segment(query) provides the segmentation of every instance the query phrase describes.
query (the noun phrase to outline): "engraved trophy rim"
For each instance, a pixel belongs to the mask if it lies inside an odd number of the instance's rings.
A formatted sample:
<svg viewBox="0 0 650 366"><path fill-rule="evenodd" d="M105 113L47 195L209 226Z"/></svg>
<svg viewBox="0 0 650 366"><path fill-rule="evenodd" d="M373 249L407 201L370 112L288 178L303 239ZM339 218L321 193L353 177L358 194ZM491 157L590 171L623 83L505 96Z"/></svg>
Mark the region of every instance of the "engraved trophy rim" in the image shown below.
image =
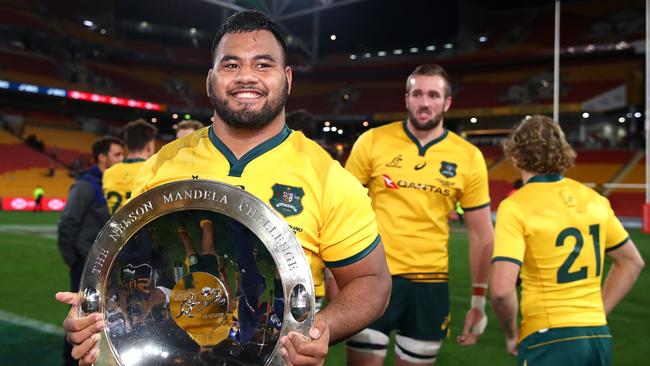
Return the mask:
<svg viewBox="0 0 650 366"><path fill-rule="evenodd" d="M290 306L284 306L284 315L279 337L287 335L291 330L307 335L313 323L315 305L314 286L310 268L302 247L293 232L283 218L262 200L240 188L223 182L201 179L193 179L166 183L151 189L133 198L113 216L109 220L99 233L87 257L80 283L79 298L79 316L84 316L95 312L106 313L106 297L109 275L121 250L138 231L156 219L171 213L188 210L203 210L215 212L236 220L254 233L270 254L274 261L282 283L285 304L289 305L292 294L301 285L306 292L309 300L307 316L297 321ZM107 365L114 366L123 365L118 354L110 339L108 326L101 331L102 336L99 342L99 356L94 365ZM282 364L279 340L275 345L266 365Z"/></svg>

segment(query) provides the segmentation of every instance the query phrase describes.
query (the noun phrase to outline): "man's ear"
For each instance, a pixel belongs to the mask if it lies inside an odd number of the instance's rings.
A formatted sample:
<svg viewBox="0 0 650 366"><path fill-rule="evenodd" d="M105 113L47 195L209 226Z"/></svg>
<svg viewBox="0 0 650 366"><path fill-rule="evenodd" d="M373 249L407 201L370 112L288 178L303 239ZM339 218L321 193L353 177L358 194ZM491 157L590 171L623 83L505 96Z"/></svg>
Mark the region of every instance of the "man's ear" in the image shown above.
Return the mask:
<svg viewBox="0 0 650 366"><path fill-rule="evenodd" d="M208 72L206 80L206 88L207 96L210 97L211 97L212 90L211 92L212 87L212 83L211 78L213 69L210 69Z"/></svg>
<svg viewBox="0 0 650 366"><path fill-rule="evenodd" d="M446 112L450 109L452 102L452 98L453 97L449 96L445 99L444 108L444 112Z"/></svg>
<svg viewBox="0 0 650 366"><path fill-rule="evenodd" d="M291 91L292 81L292 71L291 67L287 66L285 69L285 73L287 82L287 89L289 95Z"/></svg>
<svg viewBox="0 0 650 366"><path fill-rule="evenodd" d="M107 159L107 155L101 153L97 155L97 159L96 163L97 165L104 164L105 164Z"/></svg>

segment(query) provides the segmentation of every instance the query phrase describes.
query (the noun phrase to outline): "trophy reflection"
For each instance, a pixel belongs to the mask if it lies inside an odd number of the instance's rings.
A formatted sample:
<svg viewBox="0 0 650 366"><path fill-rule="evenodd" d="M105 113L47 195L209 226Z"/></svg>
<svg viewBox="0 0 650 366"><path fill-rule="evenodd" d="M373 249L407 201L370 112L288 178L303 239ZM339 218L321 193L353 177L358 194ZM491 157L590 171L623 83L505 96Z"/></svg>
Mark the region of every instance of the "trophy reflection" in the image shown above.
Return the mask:
<svg viewBox="0 0 650 366"><path fill-rule="evenodd" d="M258 237L241 223L219 213L200 210L188 210L168 214L158 218L141 229L128 241L117 257L110 273L105 312L109 333L115 353L125 365L149 364L164 365L265 365L278 343L285 308L283 286L272 257Z"/></svg>

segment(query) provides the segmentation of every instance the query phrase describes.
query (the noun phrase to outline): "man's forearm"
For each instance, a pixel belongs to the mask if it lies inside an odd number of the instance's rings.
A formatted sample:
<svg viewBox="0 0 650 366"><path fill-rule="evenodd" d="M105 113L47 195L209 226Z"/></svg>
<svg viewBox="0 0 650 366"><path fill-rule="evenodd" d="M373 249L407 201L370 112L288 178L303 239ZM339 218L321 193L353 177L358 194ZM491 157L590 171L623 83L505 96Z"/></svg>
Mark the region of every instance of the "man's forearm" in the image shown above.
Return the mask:
<svg viewBox="0 0 650 366"><path fill-rule="evenodd" d="M517 308L518 308L516 292L513 291L507 295L501 296L492 296L491 302L496 316L502 327L507 338L511 339L515 337L517 333L517 327L516 323L517 317Z"/></svg>
<svg viewBox="0 0 650 366"><path fill-rule="evenodd" d="M317 316L323 319L328 325L330 329L330 342L335 343L356 333L363 329L383 314L388 302L390 295L391 285L390 276L387 280L380 275L369 275L356 278L349 282L345 287L341 288L339 292L334 298Z"/></svg>
<svg viewBox="0 0 650 366"><path fill-rule="evenodd" d="M489 207L485 207L474 211L467 211L465 215L468 231L469 257L472 280L472 284L487 284L491 265L491 260L494 244L494 234Z"/></svg>
<svg viewBox="0 0 650 366"><path fill-rule="evenodd" d="M471 235L468 237L469 245L469 257L472 282L474 284L487 284L489 276L490 263L493 247L493 240L486 238L482 238L477 235Z"/></svg>
<svg viewBox="0 0 650 366"><path fill-rule="evenodd" d="M609 314L630 290L635 282L640 273L640 268L630 266L626 266L616 263L612 263L610 269L603 286L603 302L605 313Z"/></svg>

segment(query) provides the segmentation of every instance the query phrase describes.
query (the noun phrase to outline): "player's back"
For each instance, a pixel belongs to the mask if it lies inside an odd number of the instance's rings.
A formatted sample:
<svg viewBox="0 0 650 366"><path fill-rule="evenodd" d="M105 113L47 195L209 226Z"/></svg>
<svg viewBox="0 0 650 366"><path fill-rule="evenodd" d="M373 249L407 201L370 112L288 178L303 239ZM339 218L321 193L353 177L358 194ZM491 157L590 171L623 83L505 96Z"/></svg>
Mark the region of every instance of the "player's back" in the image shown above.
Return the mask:
<svg viewBox="0 0 650 366"><path fill-rule="evenodd" d="M521 273L522 283L522 338L538 329L572 326L593 326L606 324L601 295L601 279L603 271L603 261L606 247L610 247L611 238L607 238L613 214L608 201L593 190L571 179L548 175L534 177L522 188L503 202L503 209L514 213L511 227L522 232L525 243Z"/></svg>
<svg viewBox="0 0 650 366"><path fill-rule="evenodd" d="M109 213L112 215L116 213L118 209L125 205L131 194L133 184L136 175L144 163L145 159L127 159L120 163L116 164L105 171L102 180L102 186L109 210Z"/></svg>

